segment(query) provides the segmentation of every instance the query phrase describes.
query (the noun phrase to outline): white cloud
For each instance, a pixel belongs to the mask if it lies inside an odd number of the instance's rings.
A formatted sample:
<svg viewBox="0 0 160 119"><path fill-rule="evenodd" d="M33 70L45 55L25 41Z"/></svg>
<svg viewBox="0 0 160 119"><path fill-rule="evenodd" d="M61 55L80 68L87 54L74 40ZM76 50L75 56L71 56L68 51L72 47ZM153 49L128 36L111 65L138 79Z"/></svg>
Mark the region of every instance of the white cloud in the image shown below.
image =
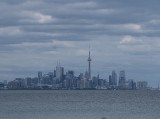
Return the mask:
<svg viewBox="0 0 160 119"><path fill-rule="evenodd" d="M117 12L116 10L112 9L99 9L94 12L97 14L105 14L103 15L108 14L109 14Z"/></svg>
<svg viewBox="0 0 160 119"><path fill-rule="evenodd" d="M24 17L26 18L20 21L27 22L40 23L44 24L42 23L50 23L56 21L56 18L54 18L50 15L46 15L39 12L24 11L19 14Z"/></svg>
<svg viewBox="0 0 160 119"><path fill-rule="evenodd" d="M22 30L17 27L1 27L0 30L0 35L4 35L4 36L8 35L11 36L18 35L22 33L23 33Z"/></svg>
<svg viewBox="0 0 160 119"><path fill-rule="evenodd" d="M149 23L153 24L157 25L155 24L160 24L160 19L151 19L153 20L149 21Z"/></svg>
<svg viewBox="0 0 160 119"><path fill-rule="evenodd" d="M44 15L40 13L34 13L34 16L33 17L40 23L48 23L53 21L53 20L52 16L46 15Z"/></svg>
<svg viewBox="0 0 160 119"><path fill-rule="evenodd" d="M121 40L120 41L121 46L122 45L126 44L131 45L139 45L143 43L144 42L140 39L137 39L131 36L126 36Z"/></svg>
<svg viewBox="0 0 160 119"><path fill-rule="evenodd" d="M127 32L138 33L143 33L144 32L141 26L142 25L136 24L112 24L108 25L110 29L112 29L118 32L125 32L123 31Z"/></svg>
<svg viewBox="0 0 160 119"><path fill-rule="evenodd" d="M95 2L91 1L87 2L79 2L66 4L65 6L70 8L70 7L78 9L76 8L95 8L97 5Z"/></svg>
<svg viewBox="0 0 160 119"><path fill-rule="evenodd" d="M25 42L17 44L9 44L5 46L17 47L21 48L28 47L44 47L42 48L46 47L50 47L53 46L51 47L55 46L60 47L58 46L65 47L74 47L74 46L73 42L62 41L54 40L51 42Z"/></svg>
<svg viewBox="0 0 160 119"><path fill-rule="evenodd" d="M141 30L141 25L137 24L123 24L125 25L121 27L128 29L127 30L142 31Z"/></svg>
<svg viewBox="0 0 160 119"><path fill-rule="evenodd" d="M144 55L148 54L153 55L157 54L158 51L159 53L160 49L160 42L159 37L153 37L151 38L142 36L142 37L125 36L124 36L118 43L117 46L118 44L118 48L125 52L136 54Z"/></svg>

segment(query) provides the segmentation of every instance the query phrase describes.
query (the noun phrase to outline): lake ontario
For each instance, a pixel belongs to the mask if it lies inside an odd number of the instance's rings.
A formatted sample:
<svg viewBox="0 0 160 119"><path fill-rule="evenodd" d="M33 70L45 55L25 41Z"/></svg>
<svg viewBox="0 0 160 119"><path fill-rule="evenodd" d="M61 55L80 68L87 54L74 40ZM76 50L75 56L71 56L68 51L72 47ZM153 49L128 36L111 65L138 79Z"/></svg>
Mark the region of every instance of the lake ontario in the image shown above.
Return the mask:
<svg viewBox="0 0 160 119"><path fill-rule="evenodd" d="M134 91L122 90L68 90L0 90L0 119L102 119L104 116L107 119L160 119L160 91L154 91L146 90L142 91L136 90Z"/></svg>

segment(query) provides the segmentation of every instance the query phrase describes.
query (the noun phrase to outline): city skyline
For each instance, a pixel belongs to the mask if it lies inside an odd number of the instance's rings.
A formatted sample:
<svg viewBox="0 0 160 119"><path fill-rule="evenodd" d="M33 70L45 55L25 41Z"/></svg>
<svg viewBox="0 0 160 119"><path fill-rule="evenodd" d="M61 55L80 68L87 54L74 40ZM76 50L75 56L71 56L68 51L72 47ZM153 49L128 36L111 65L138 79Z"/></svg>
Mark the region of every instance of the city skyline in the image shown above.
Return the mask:
<svg viewBox="0 0 160 119"><path fill-rule="evenodd" d="M107 77L109 78L103 79L102 77L101 79L99 74L96 75L98 76L92 76L91 73L92 70L91 65L91 53L89 49L88 56L88 60L87 58L88 64L88 69L87 71L82 73L82 72L78 75L76 76L74 70L71 70L65 71L63 66L60 65L60 62L57 62L57 65L53 72L49 72L46 74L42 73L44 72L39 71L37 76L32 77L28 77L28 76L24 78L20 77L18 77L11 81L4 80L3 82L0 82L0 89L25 89L29 90L28 89L40 90L42 89L57 90L82 90L86 89L93 90L159 90L159 84L157 88L154 88L149 86L147 81L140 81L136 82L132 79L128 79L126 78L126 74L124 70L121 70L119 74L119 78L118 80L118 76L115 70L112 70L112 74Z"/></svg>
<svg viewBox="0 0 160 119"><path fill-rule="evenodd" d="M127 79L133 79L136 81L146 80L153 87L157 87L160 79L160 61L159 63L160 55L159 53L160 49L160 44L159 27L160 23L159 6L160 1L156 0L146 0L136 1L127 0L121 1L117 0L113 1L109 0L108 1L104 0L75 0L37 0L33 1L29 0L16 0L12 1L8 0L1 0L0 3L1 18L0 29L0 81L7 80L12 80L17 77L35 76L35 72L39 71L48 72L52 71L56 65L57 61L61 61L62 66L64 66L66 70L74 70L78 74L87 70L88 70L88 61L85 60L88 55L88 46L91 45L92 57L93 60L91 65L92 71L91 75L95 75L100 74L100 77L107 78L111 74L113 70L118 71L125 70Z"/></svg>

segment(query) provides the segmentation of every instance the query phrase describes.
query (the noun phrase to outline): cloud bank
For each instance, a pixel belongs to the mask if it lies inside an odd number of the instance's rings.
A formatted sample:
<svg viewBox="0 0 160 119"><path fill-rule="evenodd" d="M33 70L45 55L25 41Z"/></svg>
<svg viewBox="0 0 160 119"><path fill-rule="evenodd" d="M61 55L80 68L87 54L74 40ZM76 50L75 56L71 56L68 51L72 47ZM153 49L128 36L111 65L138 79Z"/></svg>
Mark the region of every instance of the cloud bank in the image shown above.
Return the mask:
<svg viewBox="0 0 160 119"><path fill-rule="evenodd" d="M57 61L60 60L62 65L67 69L73 69L78 73L86 71L87 65L88 48L91 44L92 60L92 74L95 75L99 74L104 78L108 79L108 76L112 69L118 72L123 69L126 70L127 75L127 79L132 78L136 80L147 80L154 87L159 81L160 77L159 73L160 67L159 58L160 60L160 20L159 9L160 0L122 0L124 1L117 0L111 1L113 0L66 0L13 0L15 1L7 0L0 0L0 8L1 14L0 21L0 80L12 80L16 77L32 76L36 76L37 71L45 71L43 72L53 71Z"/></svg>

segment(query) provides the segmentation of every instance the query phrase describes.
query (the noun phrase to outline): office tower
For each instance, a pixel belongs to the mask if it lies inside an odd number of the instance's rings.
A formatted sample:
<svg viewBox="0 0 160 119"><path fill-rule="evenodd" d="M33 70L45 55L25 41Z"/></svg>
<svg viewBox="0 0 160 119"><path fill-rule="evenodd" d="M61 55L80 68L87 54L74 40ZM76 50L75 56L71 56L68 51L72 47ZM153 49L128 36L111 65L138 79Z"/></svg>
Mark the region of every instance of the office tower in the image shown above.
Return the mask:
<svg viewBox="0 0 160 119"><path fill-rule="evenodd" d="M100 78L93 76L92 78L93 84L93 88L97 88L98 86L98 79Z"/></svg>
<svg viewBox="0 0 160 119"><path fill-rule="evenodd" d="M27 87L31 87L32 85L32 78L30 77L26 77L25 79L25 83Z"/></svg>
<svg viewBox="0 0 160 119"><path fill-rule="evenodd" d="M112 86L112 77L113 76L109 75L109 86Z"/></svg>
<svg viewBox="0 0 160 119"><path fill-rule="evenodd" d="M136 85L134 81L132 80L134 79L128 79L130 80L126 81L126 88L130 90L132 90L136 89Z"/></svg>
<svg viewBox="0 0 160 119"><path fill-rule="evenodd" d="M71 78L72 77L73 79L74 75L74 71L72 70L70 70L67 72L68 76L69 74Z"/></svg>
<svg viewBox="0 0 160 119"><path fill-rule="evenodd" d="M59 65L56 67L56 79L59 81L57 82L62 82L64 74L64 68Z"/></svg>
<svg viewBox="0 0 160 119"><path fill-rule="evenodd" d="M121 89L125 89L125 81L126 83L125 75L125 71L120 71L119 78L119 88Z"/></svg>
<svg viewBox="0 0 160 119"><path fill-rule="evenodd" d="M48 79L48 84L52 84L53 82L54 76L54 72L50 72L48 73L49 81Z"/></svg>
<svg viewBox="0 0 160 119"><path fill-rule="evenodd" d="M117 85L117 75L115 71L113 69L112 74L112 76L111 81L113 86L116 87Z"/></svg>
<svg viewBox="0 0 160 119"><path fill-rule="evenodd" d="M56 69L54 69L54 77L56 77Z"/></svg>
<svg viewBox="0 0 160 119"><path fill-rule="evenodd" d="M73 78L68 72L65 77L65 88L70 89L72 88L72 80Z"/></svg>
<svg viewBox="0 0 160 119"><path fill-rule="evenodd" d="M42 78L42 72L38 72L38 82L40 85Z"/></svg>
<svg viewBox="0 0 160 119"><path fill-rule="evenodd" d="M113 75L109 75L109 84L110 88L115 89L117 86L117 75L115 71L113 69L112 74Z"/></svg>
<svg viewBox="0 0 160 119"><path fill-rule="evenodd" d="M91 62L90 51L89 51L88 64L88 71L89 79L91 79Z"/></svg>
<svg viewBox="0 0 160 119"><path fill-rule="evenodd" d="M83 73L80 73L79 77L78 75L80 81L81 80L82 80L84 76Z"/></svg>
<svg viewBox="0 0 160 119"><path fill-rule="evenodd" d="M7 80L5 80L3 81L4 85L7 85Z"/></svg>
<svg viewBox="0 0 160 119"><path fill-rule="evenodd" d="M90 79L89 74L89 72L87 70L85 73L85 79L88 79L86 80Z"/></svg>
<svg viewBox="0 0 160 119"><path fill-rule="evenodd" d="M80 80L80 89L84 89L85 87L85 80Z"/></svg>
<svg viewBox="0 0 160 119"><path fill-rule="evenodd" d="M85 88L87 89L90 88L90 80L85 80L84 84L85 82L84 86L85 85L84 89Z"/></svg>
<svg viewBox="0 0 160 119"><path fill-rule="evenodd" d="M99 88L103 88L104 86L104 80L102 79L98 79L98 84Z"/></svg>
<svg viewBox="0 0 160 119"><path fill-rule="evenodd" d="M141 90L146 89L147 89L148 85L149 84L145 81L141 81L137 82L137 89L143 89Z"/></svg>
<svg viewBox="0 0 160 119"><path fill-rule="evenodd" d="M74 71L70 70L66 73L65 80L65 88L69 89L73 89L71 88L75 87L74 73Z"/></svg>

